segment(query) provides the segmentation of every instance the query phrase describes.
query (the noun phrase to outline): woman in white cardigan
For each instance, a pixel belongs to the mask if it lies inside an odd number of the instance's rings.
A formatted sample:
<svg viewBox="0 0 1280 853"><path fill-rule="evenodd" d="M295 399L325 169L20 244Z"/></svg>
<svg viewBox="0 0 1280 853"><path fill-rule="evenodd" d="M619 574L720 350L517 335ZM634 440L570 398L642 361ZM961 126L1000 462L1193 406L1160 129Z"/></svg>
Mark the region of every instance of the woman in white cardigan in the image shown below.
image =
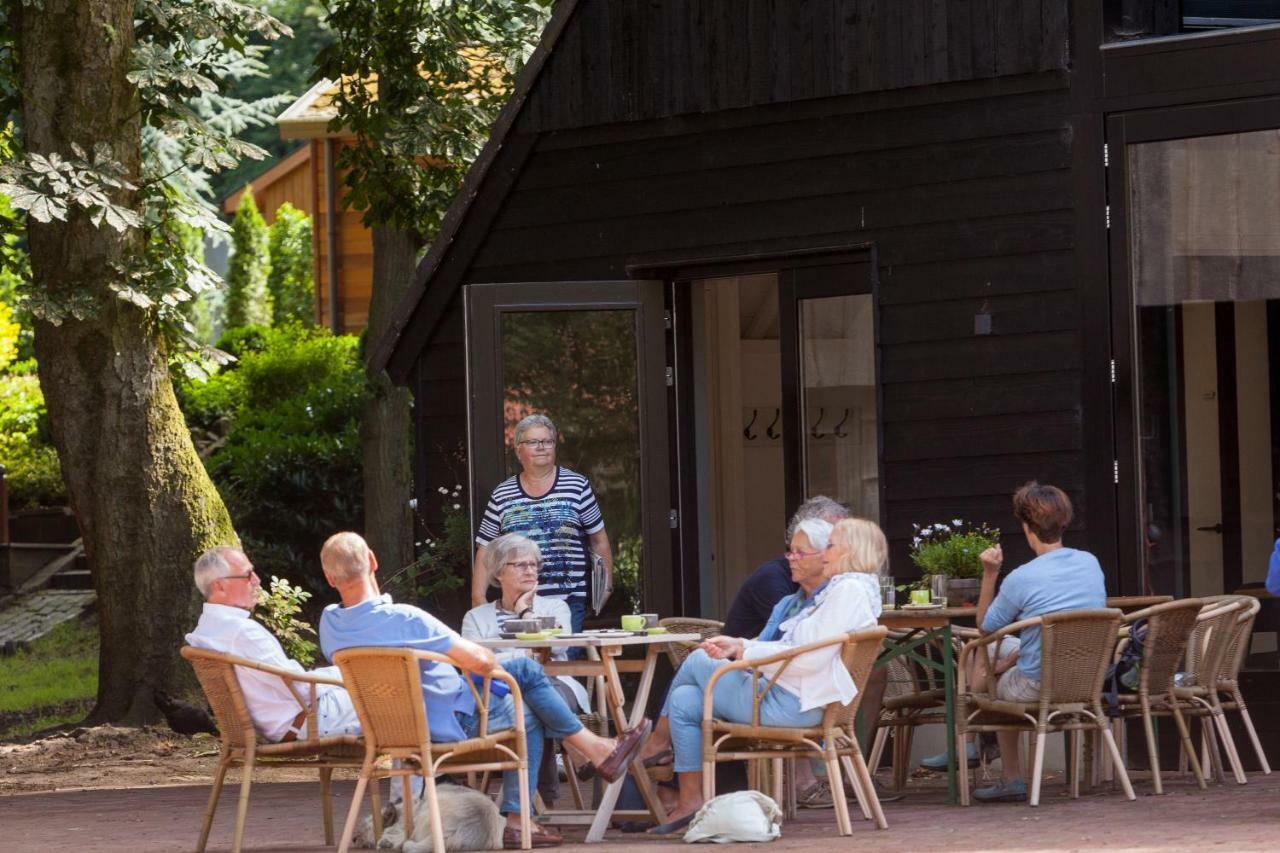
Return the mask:
<svg viewBox="0 0 1280 853"><path fill-rule="evenodd" d="M787 557L801 590L778 603L765 633L777 633L759 640L720 636L708 639L684 661L673 680L662 714L644 751L649 756L671 748L679 785L679 801L671 811L671 822L653 830L662 834L683 828L702 805L702 720L705 686L713 673L729 659L753 660L768 657L804 645L875 626L881 611L878 575L887 559L887 542L878 525L866 519L844 519L834 527L822 520L808 520L797 526ZM792 662L761 702L761 724L773 726L813 726L820 722L825 706L832 701L851 702L858 691L842 662L838 645L806 653ZM752 678L749 670L736 670L719 679L713 693L713 713L718 719L749 723L752 706ZM781 664L761 666L761 672L771 676Z"/></svg>
<svg viewBox="0 0 1280 853"><path fill-rule="evenodd" d="M498 637L507 621L538 616L554 617L558 626L567 629L571 623L569 607L563 600L538 596L536 592L542 560L538 544L523 535L511 533L500 536L488 544L485 567L490 585L501 588L500 599L471 609L464 617L460 633L464 639L475 640ZM590 711L588 693L579 681L569 676L560 676L551 681L570 709L576 707L584 714ZM539 792L548 804L555 801L558 780L554 760L554 750L544 749L544 760L539 775ZM510 649L497 653L498 662L529 655L528 650ZM565 648L553 650L552 660L566 660Z"/></svg>

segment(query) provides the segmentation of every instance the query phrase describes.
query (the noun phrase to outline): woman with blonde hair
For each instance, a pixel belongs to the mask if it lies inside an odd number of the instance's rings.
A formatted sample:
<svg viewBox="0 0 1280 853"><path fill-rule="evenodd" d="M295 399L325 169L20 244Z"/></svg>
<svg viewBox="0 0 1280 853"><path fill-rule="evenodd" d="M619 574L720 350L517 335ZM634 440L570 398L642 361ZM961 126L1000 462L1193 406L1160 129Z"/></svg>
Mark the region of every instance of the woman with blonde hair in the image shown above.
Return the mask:
<svg viewBox="0 0 1280 853"><path fill-rule="evenodd" d="M659 720L643 754L654 757L669 748L674 754L674 769L678 776L679 798L670 810L673 819L651 831L660 835L684 828L702 805L702 718L705 687L712 674L729 659L758 660L804 645L876 626L881 609L878 575L887 563L887 542L877 523L863 519L843 519L834 526L816 518L799 523L787 555L799 591L780 600L759 639L718 636L708 639L684 661L673 680ZM842 661L837 645L802 654L791 663L761 702L760 723L771 726L811 726L820 723L825 706L834 700L848 705L858 691ZM753 703L751 669L732 671L717 681L712 698L714 716L731 722L749 723ZM781 664L761 666L761 673L771 677Z"/></svg>

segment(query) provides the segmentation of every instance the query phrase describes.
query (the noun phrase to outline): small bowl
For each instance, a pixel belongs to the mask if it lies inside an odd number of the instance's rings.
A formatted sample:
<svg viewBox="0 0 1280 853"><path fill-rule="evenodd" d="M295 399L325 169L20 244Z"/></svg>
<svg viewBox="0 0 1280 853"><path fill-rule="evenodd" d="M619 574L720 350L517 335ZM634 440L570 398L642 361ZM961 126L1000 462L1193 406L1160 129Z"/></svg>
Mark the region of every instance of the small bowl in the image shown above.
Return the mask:
<svg viewBox="0 0 1280 853"><path fill-rule="evenodd" d="M552 616L537 616L532 619L539 624L539 630L549 630L557 627L556 617Z"/></svg>
<svg viewBox="0 0 1280 853"><path fill-rule="evenodd" d="M519 634L523 633L530 634L538 632L541 628L537 619L518 619L507 621L502 627L504 631Z"/></svg>
<svg viewBox="0 0 1280 853"><path fill-rule="evenodd" d="M655 613L639 614L645 618L645 628L653 628L658 626L659 620L659 615Z"/></svg>

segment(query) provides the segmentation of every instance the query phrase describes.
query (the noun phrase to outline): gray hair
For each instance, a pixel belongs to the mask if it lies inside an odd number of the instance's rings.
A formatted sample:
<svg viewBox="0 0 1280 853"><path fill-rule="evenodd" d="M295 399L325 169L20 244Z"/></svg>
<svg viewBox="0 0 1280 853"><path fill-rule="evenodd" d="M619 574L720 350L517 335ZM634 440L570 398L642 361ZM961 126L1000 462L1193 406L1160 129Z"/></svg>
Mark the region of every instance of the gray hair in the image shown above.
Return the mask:
<svg viewBox="0 0 1280 853"><path fill-rule="evenodd" d="M834 526L829 522L819 518L807 518L797 524L793 536L803 532L807 537L812 547L817 550L824 550L828 545Z"/></svg>
<svg viewBox="0 0 1280 853"><path fill-rule="evenodd" d="M851 517L851 513L842 505L836 501L824 495L815 495L800 505L789 522L785 533L785 542L788 546L801 522L810 519L820 519L828 522L833 525L839 521Z"/></svg>
<svg viewBox="0 0 1280 853"><path fill-rule="evenodd" d="M206 551L197 558L193 567L193 576L195 584L203 597L208 597L212 583L230 575L232 570L228 560L232 555L246 557L241 549L230 546L217 546Z"/></svg>
<svg viewBox="0 0 1280 853"><path fill-rule="evenodd" d="M330 536L322 547L320 555L323 571L330 580L336 582L346 582L356 579L369 571L369 558L370 550L365 540L357 533L345 531Z"/></svg>
<svg viewBox="0 0 1280 853"><path fill-rule="evenodd" d="M518 446L525 434L532 428L539 427L547 429L550 433L553 441L558 439L558 431L551 419L544 414L533 414L525 417L518 422L514 429L513 436L513 444Z"/></svg>
<svg viewBox="0 0 1280 853"><path fill-rule="evenodd" d="M488 545L486 570L489 584L495 586L499 585L497 579L503 567L513 558L526 553L532 553L540 571L543 562L539 546L534 540L517 533L507 533L496 538Z"/></svg>

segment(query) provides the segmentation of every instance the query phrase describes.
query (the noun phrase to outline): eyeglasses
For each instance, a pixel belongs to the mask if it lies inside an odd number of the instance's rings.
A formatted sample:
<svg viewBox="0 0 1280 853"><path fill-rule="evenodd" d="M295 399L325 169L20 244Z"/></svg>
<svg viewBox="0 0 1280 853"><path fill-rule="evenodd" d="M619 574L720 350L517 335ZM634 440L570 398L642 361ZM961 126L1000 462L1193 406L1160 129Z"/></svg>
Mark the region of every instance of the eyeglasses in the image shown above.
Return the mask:
<svg viewBox="0 0 1280 853"><path fill-rule="evenodd" d="M798 560L821 555L824 551L788 551L784 553L784 557L789 560Z"/></svg>
<svg viewBox="0 0 1280 853"><path fill-rule="evenodd" d="M222 580L248 580L252 577L256 577L256 570L251 568L248 572L242 575L231 575L223 576Z"/></svg>
<svg viewBox="0 0 1280 853"><path fill-rule="evenodd" d="M519 445L526 446L535 449L546 449L553 448L556 444L556 439L527 439L519 442Z"/></svg>
<svg viewBox="0 0 1280 853"><path fill-rule="evenodd" d="M534 561L513 561L504 563L504 566L512 568L519 572L528 572L532 571L536 572L538 568L538 563Z"/></svg>

